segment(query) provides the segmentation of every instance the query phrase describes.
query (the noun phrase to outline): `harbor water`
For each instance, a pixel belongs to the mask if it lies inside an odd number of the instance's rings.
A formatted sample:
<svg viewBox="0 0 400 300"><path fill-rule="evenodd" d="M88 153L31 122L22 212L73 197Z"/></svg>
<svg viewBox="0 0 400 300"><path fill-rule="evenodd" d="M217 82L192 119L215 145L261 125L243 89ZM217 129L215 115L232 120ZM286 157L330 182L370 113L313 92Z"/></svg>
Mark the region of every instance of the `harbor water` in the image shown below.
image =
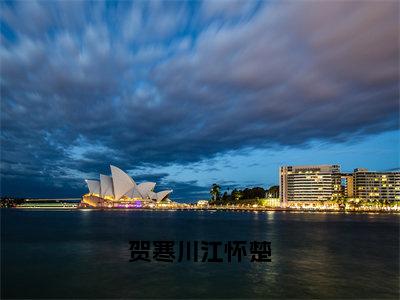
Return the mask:
<svg viewBox="0 0 400 300"><path fill-rule="evenodd" d="M185 211L96 210L55 210L1 209L1 298L264 298L399 298L399 214L362 214L340 213ZM172 262L157 261L150 256L151 262L140 260L130 262L131 254L129 241L174 241L176 246L182 241L191 243L198 242L221 242L220 254L222 262L203 262L200 252L198 261L188 260L178 261L178 252ZM240 263L236 258L228 263L223 245L229 241L243 241L249 245L253 241L267 241L271 243L270 262L253 262L248 258L250 247Z"/></svg>

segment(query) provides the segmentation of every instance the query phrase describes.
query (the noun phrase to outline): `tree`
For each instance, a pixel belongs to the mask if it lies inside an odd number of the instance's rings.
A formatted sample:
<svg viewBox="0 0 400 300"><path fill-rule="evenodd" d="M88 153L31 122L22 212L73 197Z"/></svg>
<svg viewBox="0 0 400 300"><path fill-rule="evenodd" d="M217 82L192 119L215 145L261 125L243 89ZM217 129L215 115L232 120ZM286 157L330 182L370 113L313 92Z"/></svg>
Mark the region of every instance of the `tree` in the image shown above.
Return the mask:
<svg viewBox="0 0 400 300"><path fill-rule="evenodd" d="M239 191L236 189L234 189L231 194L232 201L236 201L235 202L239 200L243 196L242 191L239 190Z"/></svg>
<svg viewBox="0 0 400 300"><path fill-rule="evenodd" d="M268 197L273 198L279 198L279 186L271 186L268 190Z"/></svg>
<svg viewBox="0 0 400 300"><path fill-rule="evenodd" d="M212 200L215 202L219 200L220 198L220 189L221 189L219 185L214 183L211 188L210 193L212 197Z"/></svg>
<svg viewBox="0 0 400 300"><path fill-rule="evenodd" d="M383 199L381 202L381 210L384 206L386 208L390 206L390 201L387 199Z"/></svg>
<svg viewBox="0 0 400 300"><path fill-rule="evenodd" d="M340 210L341 209L345 209L346 207L346 205L348 201L347 201L348 199L342 195L338 195L334 196L332 200L337 204L338 204Z"/></svg>
<svg viewBox="0 0 400 300"><path fill-rule="evenodd" d="M222 199L222 200L224 203L225 205L225 203L228 199L228 195L226 190L223 194Z"/></svg>

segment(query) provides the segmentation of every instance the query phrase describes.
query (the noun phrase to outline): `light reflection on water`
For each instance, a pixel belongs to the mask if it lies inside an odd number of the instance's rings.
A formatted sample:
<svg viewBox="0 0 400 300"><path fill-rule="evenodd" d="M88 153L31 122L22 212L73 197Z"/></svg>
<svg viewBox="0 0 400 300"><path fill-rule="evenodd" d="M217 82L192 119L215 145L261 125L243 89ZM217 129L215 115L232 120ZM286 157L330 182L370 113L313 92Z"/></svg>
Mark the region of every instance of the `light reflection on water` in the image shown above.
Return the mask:
<svg viewBox="0 0 400 300"><path fill-rule="evenodd" d="M86 297L135 298L141 297L184 298L192 297L277 298L333 298L355 297L360 298L398 298L399 258L399 215L330 213L268 212L233 212L131 211L127 210L113 211L83 210L60 211L20 210L2 210L2 298ZM197 263L191 262L177 263L129 263L129 241L134 239L188 241L269 240L272 244L272 263L251 263L245 260L241 263Z"/></svg>

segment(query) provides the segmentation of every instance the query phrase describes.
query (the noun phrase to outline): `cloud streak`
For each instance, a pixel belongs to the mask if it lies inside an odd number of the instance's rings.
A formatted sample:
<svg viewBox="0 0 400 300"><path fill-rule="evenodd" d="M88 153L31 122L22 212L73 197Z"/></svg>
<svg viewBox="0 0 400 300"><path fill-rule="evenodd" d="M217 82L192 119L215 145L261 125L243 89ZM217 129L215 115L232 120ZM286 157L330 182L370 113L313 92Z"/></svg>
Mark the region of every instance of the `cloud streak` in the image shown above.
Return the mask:
<svg viewBox="0 0 400 300"><path fill-rule="evenodd" d="M341 142L399 128L399 37L398 33L399 5L397 1L270 2L215 1L191 3L173 2L47 2L21 1L1 4L1 157L2 191L13 193L20 182L33 182L40 177L49 192L56 179L62 177L77 189L82 188L78 182L79 176L92 174L106 169L109 162L127 169L149 165L186 164L217 156L230 151L248 149L303 146L314 140Z"/></svg>

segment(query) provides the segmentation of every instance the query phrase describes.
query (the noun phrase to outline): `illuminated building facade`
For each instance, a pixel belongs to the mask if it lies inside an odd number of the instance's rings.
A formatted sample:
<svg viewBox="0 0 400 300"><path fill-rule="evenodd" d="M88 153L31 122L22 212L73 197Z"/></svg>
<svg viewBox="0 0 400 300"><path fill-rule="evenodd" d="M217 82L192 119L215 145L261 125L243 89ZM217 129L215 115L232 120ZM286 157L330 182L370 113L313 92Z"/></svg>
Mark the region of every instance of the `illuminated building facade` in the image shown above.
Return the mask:
<svg viewBox="0 0 400 300"><path fill-rule="evenodd" d="M344 196L348 197L349 198L354 198L354 177L352 173L345 173L344 175L343 173L341 178L344 179L344 184L345 182L344 189Z"/></svg>
<svg viewBox="0 0 400 300"><path fill-rule="evenodd" d="M389 202L396 201L400 201L400 172L379 172L369 171L364 168L355 169L353 173L341 173L339 165L311 165L309 166L284 166L280 168L280 187L279 191L280 199L280 203L282 207L295 206L301 206L306 203L310 203L318 206L318 202L333 200L343 197L356 200L365 200L372 201L376 200Z"/></svg>
<svg viewBox="0 0 400 300"><path fill-rule="evenodd" d="M117 167L110 165L111 171L111 176L100 174L100 180L85 180L90 192L82 197L82 204L93 207L106 207L110 208L115 207L135 207L152 206L164 200L169 200L168 197L172 190L167 190L156 193L154 190L156 183L152 182L146 182L138 184L127 174Z"/></svg>
<svg viewBox="0 0 400 300"><path fill-rule="evenodd" d="M400 200L400 172L375 172L364 169L359 168L354 170L353 176L353 195L346 195L349 197L353 197L357 199L368 200L377 200L396 201Z"/></svg>
<svg viewBox="0 0 400 300"><path fill-rule="evenodd" d="M209 205L209 201L207 200L201 200L197 201L197 206L203 207L207 207Z"/></svg>
<svg viewBox="0 0 400 300"><path fill-rule="evenodd" d="M287 207L292 202L315 201L325 201L333 199L341 194L341 182L340 167L337 165L310 165L306 166L284 166L280 168L280 201L282 207Z"/></svg>

